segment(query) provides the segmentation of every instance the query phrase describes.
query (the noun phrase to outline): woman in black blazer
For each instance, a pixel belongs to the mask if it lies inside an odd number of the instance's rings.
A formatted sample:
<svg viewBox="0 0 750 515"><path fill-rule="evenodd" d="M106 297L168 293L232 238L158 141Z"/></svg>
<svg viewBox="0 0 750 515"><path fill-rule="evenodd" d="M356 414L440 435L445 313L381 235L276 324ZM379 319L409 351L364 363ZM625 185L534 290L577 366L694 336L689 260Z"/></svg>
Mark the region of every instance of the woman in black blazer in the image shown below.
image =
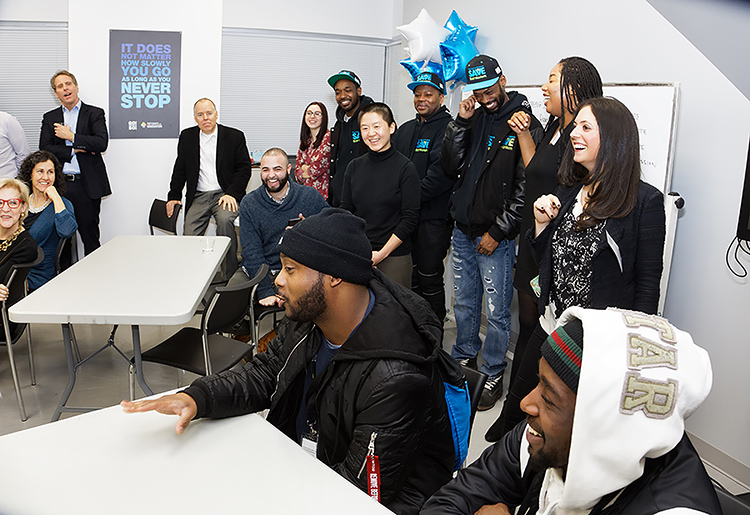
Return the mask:
<svg viewBox="0 0 750 515"><path fill-rule="evenodd" d="M539 265L539 305L540 321L530 339L517 376L512 385L501 414L503 435L525 417L518 404L537 384L536 375L541 343L554 328L557 319L567 307L605 308L614 307L655 314L658 306L665 232L665 217L662 192L641 180L638 130L632 113L615 98L592 98L579 105L570 138L571 142L564 154L558 176L559 187L555 195L543 195L534 202L535 226L527 231L526 238Z"/></svg>

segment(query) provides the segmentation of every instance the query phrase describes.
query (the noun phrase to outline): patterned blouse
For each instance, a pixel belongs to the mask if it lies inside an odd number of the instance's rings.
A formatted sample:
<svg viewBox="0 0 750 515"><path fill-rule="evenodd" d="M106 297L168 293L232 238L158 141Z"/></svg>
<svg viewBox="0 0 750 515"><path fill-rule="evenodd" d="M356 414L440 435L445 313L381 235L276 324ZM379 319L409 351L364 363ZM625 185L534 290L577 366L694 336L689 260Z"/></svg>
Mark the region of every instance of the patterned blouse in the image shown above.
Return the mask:
<svg viewBox="0 0 750 515"><path fill-rule="evenodd" d="M296 161L295 175L298 182L314 188L322 195L324 199L328 199L329 177L330 151L330 131L326 131L319 147L313 148L312 144L304 151L298 150ZM302 165L310 165L307 172L308 178L303 177Z"/></svg>
<svg viewBox="0 0 750 515"><path fill-rule="evenodd" d="M592 227L580 232L575 232L575 225L577 217L572 209L566 213L558 228L552 236L552 275L551 300L555 309L554 317L559 318L565 309L572 306L590 307L591 275L591 263L594 256L601 247L606 244L603 237L606 224L605 220Z"/></svg>

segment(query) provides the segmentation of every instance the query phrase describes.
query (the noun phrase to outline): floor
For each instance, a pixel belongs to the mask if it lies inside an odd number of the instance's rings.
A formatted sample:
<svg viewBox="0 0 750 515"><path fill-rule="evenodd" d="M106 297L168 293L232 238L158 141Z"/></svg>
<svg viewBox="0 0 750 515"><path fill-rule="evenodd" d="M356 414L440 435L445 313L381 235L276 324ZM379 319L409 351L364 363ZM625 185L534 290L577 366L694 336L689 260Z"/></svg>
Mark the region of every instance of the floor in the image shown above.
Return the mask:
<svg viewBox="0 0 750 515"><path fill-rule="evenodd" d="M26 346L23 338L14 348L28 418L27 422L21 422L5 349L0 350L0 436L48 423L54 412L67 380L67 373L61 328L56 325L34 324L32 328L33 351L36 367L37 385L31 387ZM116 404L129 396L128 363L110 347L80 367L75 389L69 404L79 406L103 407ZM195 376L155 364L145 362L144 369L147 382L154 392L162 392L188 384ZM473 462L489 444L484 439L484 434L499 415L503 403L499 402L493 409L477 413L470 442L468 463ZM75 330L81 353L86 356L94 352L106 343L112 328L103 326L76 326ZM179 329L174 327L143 327L141 331L142 345L147 348L166 338ZM748 494L748 488L707 464L708 473L720 482L733 494ZM116 333L115 342L128 356L132 355L132 342L129 327L120 327ZM455 323L447 320L445 328L445 346L448 350L455 340ZM144 395L136 385L136 398ZM190 325L199 326L199 321L196 316ZM63 418L77 415L63 413ZM506 374L505 391L510 374Z"/></svg>

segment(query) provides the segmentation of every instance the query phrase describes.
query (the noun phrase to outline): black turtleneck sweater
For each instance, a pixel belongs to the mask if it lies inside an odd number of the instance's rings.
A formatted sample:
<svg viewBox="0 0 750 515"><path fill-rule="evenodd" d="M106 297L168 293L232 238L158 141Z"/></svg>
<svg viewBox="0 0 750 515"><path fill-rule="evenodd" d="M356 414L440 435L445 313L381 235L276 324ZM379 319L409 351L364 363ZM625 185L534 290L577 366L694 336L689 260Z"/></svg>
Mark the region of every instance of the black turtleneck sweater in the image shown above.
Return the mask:
<svg viewBox="0 0 750 515"><path fill-rule="evenodd" d="M419 219L420 197L420 181L413 163L392 146L387 150L378 153L370 151L350 162L345 173L341 207L366 220L365 230L374 252L380 250L394 233L403 243L390 254L394 256L401 256L411 253L411 234L416 227Z"/></svg>

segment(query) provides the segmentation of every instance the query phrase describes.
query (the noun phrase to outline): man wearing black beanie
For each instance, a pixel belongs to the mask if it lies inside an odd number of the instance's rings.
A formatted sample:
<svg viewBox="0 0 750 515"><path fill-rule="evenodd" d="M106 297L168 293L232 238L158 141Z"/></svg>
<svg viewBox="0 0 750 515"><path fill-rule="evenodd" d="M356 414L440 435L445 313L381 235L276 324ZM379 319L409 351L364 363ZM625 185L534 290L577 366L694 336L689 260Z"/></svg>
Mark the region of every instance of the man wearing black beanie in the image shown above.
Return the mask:
<svg viewBox="0 0 750 515"><path fill-rule="evenodd" d="M371 265L371 246L364 232L365 221L344 210L329 208L298 223L283 234L278 244L283 268L276 279L277 294L289 320L263 354L259 354L239 369L195 380L185 391L152 401L122 402L125 412L156 411L180 416L175 429L180 435L191 420L198 417L222 418L270 409L266 419L358 487L370 492L371 474L362 471L374 455L379 462L379 498L384 505L398 514L418 513L425 500L451 478L455 459L453 438L437 361L442 339L442 325L425 300L389 280Z"/></svg>

